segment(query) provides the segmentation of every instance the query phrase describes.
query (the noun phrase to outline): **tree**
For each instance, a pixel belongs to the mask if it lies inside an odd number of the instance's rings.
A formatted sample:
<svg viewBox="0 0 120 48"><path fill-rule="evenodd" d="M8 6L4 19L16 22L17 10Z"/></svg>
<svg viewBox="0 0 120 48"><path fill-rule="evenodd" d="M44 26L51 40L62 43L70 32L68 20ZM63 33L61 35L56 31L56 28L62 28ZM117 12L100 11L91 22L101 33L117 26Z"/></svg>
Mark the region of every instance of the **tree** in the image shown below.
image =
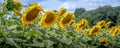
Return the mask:
<svg viewBox="0 0 120 48"><path fill-rule="evenodd" d="M105 20L107 22L108 21L112 21L112 26L114 26L118 24L119 23L120 25L120 6L116 7L111 7L113 6L105 5L107 6L100 7L94 10L84 11L86 9L78 8L80 9L77 8L74 13L76 13L74 14L78 17L76 19L78 23L82 18L83 18L87 19L89 22L90 27L91 26L95 25L98 21L103 20Z"/></svg>
<svg viewBox="0 0 120 48"><path fill-rule="evenodd" d="M117 18L117 24L120 25L120 13Z"/></svg>
<svg viewBox="0 0 120 48"><path fill-rule="evenodd" d="M85 10L84 8L77 8L74 13L77 18L79 16L86 11Z"/></svg>

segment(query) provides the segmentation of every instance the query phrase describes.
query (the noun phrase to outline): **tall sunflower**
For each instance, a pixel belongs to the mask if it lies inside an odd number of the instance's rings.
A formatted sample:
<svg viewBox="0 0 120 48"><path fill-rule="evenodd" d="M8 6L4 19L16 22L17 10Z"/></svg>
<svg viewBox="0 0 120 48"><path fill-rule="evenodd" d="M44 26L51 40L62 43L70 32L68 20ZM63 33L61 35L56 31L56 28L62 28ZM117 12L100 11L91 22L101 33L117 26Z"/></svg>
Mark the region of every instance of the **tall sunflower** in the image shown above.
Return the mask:
<svg viewBox="0 0 120 48"><path fill-rule="evenodd" d="M60 19L60 21L59 26L63 28L65 27L63 26L70 26L71 25L71 21L73 21L75 17L75 15L74 14L69 12L69 13L64 14L63 18Z"/></svg>
<svg viewBox="0 0 120 48"><path fill-rule="evenodd" d="M97 25L98 26L100 26L102 28L105 24L105 20L102 20L98 22Z"/></svg>
<svg viewBox="0 0 120 48"><path fill-rule="evenodd" d="M112 29L110 31L112 34L116 28L117 27L112 27Z"/></svg>
<svg viewBox="0 0 120 48"><path fill-rule="evenodd" d="M82 30L88 23L88 22L86 19L82 19L78 25L77 24L76 30Z"/></svg>
<svg viewBox="0 0 120 48"><path fill-rule="evenodd" d="M99 26L93 26L91 30L89 32L90 35L95 35L99 33L101 29L101 27Z"/></svg>
<svg viewBox="0 0 120 48"><path fill-rule="evenodd" d="M14 3L16 6L17 7L13 9L13 10L15 14L15 15L19 15L22 9L22 3L15 0Z"/></svg>
<svg viewBox="0 0 120 48"><path fill-rule="evenodd" d="M71 20L69 24L69 26L73 24L74 22L75 24L75 20Z"/></svg>
<svg viewBox="0 0 120 48"><path fill-rule="evenodd" d="M59 13L59 16L61 16L66 13L66 9L63 7L61 8L60 9L58 13Z"/></svg>
<svg viewBox="0 0 120 48"><path fill-rule="evenodd" d="M84 26L84 24L78 24L76 28L77 32L79 30L82 30Z"/></svg>
<svg viewBox="0 0 120 48"><path fill-rule="evenodd" d="M112 33L112 37L116 37L119 32L119 29L117 27Z"/></svg>
<svg viewBox="0 0 120 48"><path fill-rule="evenodd" d="M46 28L47 27L53 26L56 22L58 18L58 17L54 11L48 11L44 13L46 14L42 17L40 23L41 21L42 26Z"/></svg>
<svg viewBox="0 0 120 48"><path fill-rule="evenodd" d="M106 27L108 28L111 24L113 22L110 21L106 23L105 26Z"/></svg>
<svg viewBox="0 0 120 48"><path fill-rule="evenodd" d="M88 23L89 22L85 19L82 19L81 24L84 24L85 27Z"/></svg>
<svg viewBox="0 0 120 48"><path fill-rule="evenodd" d="M28 9L24 11L24 13L22 17L22 24L27 25L31 23L31 22L36 20L38 17L39 12L44 10L43 9L43 8L36 3L33 3L32 6L28 7Z"/></svg>

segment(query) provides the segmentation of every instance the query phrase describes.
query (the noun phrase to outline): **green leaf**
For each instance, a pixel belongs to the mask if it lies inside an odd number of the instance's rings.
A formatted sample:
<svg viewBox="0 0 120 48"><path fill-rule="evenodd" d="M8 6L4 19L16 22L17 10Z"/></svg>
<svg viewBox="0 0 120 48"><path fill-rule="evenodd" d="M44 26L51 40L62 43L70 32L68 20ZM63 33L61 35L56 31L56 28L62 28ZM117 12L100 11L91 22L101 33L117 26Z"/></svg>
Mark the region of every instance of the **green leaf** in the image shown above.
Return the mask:
<svg viewBox="0 0 120 48"><path fill-rule="evenodd" d="M24 46L35 47L44 47L44 43L43 43L36 41L34 42L32 43L34 44L27 44L23 43Z"/></svg>
<svg viewBox="0 0 120 48"><path fill-rule="evenodd" d="M20 31L23 30L22 27L18 26L17 25L16 30Z"/></svg>
<svg viewBox="0 0 120 48"><path fill-rule="evenodd" d="M73 41L69 38L67 38L63 37L61 40L62 42L68 44L66 45L70 45L72 42Z"/></svg>
<svg viewBox="0 0 120 48"><path fill-rule="evenodd" d="M34 39L33 42L33 44L31 45L38 47L44 47L44 43L39 42Z"/></svg>
<svg viewBox="0 0 120 48"><path fill-rule="evenodd" d="M38 37L42 34L40 32L35 30L30 30L32 31L27 31L29 32L25 33L25 35L29 40L31 37L32 36Z"/></svg>
<svg viewBox="0 0 120 48"><path fill-rule="evenodd" d="M74 33L70 32L66 32L67 34L73 37L75 37Z"/></svg>
<svg viewBox="0 0 120 48"><path fill-rule="evenodd" d="M48 48L49 48L55 43L49 40L44 40L43 43L44 41L44 45Z"/></svg>
<svg viewBox="0 0 120 48"><path fill-rule="evenodd" d="M11 30L16 29L17 25L13 25L8 27L7 28Z"/></svg>
<svg viewBox="0 0 120 48"><path fill-rule="evenodd" d="M13 45L18 48L20 46L18 46L16 42L15 44L14 38L6 38L6 41L4 41L8 44Z"/></svg>
<svg viewBox="0 0 120 48"><path fill-rule="evenodd" d="M6 14L8 14L8 12L0 12L0 17L2 17Z"/></svg>
<svg viewBox="0 0 120 48"><path fill-rule="evenodd" d="M14 32L9 32L8 35L14 35L16 33Z"/></svg>
<svg viewBox="0 0 120 48"><path fill-rule="evenodd" d="M6 25L10 26L14 25L14 21L8 20L7 21L8 24Z"/></svg>
<svg viewBox="0 0 120 48"><path fill-rule="evenodd" d="M93 39L87 36L85 36L81 38L85 41L89 41Z"/></svg>
<svg viewBox="0 0 120 48"><path fill-rule="evenodd" d="M33 30L28 32L27 31L26 36L37 36L41 33L40 32Z"/></svg>
<svg viewBox="0 0 120 48"><path fill-rule="evenodd" d="M7 32L5 31L0 31L0 36L6 36L7 34Z"/></svg>
<svg viewBox="0 0 120 48"><path fill-rule="evenodd" d="M51 32L49 33L51 37L56 38L59 36L54 32Z"/></svg>

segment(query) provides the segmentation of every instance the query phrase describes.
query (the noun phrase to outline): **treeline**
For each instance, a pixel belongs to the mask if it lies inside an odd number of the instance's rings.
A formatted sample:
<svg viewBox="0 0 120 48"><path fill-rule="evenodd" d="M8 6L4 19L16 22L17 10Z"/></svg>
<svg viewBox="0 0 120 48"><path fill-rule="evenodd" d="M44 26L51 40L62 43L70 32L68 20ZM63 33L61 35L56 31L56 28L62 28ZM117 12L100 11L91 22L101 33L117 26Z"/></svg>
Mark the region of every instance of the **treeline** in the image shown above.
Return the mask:
<svg viewBox="0 0 120 48"><path fill-rule="evenodd" d="M96 9L92 10L90 10L88 11L83 8L77 8L74 13L76 16L77 23L78 22L83 18L87 19L89 21L89 25L92 26L96 24L97 22L101 20L110 21L112 22L111 26L120 25L120 6L114 7L107 5L106 6L100 7Z"/></svg>

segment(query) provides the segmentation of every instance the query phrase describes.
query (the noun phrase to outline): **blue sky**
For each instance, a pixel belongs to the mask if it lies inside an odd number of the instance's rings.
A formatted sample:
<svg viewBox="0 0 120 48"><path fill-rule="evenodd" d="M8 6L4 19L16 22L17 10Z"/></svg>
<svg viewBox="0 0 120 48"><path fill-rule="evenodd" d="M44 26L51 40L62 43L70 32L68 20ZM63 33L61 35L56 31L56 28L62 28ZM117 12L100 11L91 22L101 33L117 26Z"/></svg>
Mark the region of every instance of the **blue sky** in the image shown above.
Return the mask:
<svg viewBox="0 0 120 48"><path fill-rule="evenodd" d="M36 2L40 5L46 10L52 10L50 9L54 10L52 9L57 10L58 10L62 7L68 8L66 9L69 11L73 11L77 8L85 8L86 10L90 10L95 9L102 6L107 5L116 6L120 6L120 0L17 0L20 1L25 5L32 4L34 2ZM3 2L5 0L0 0L0 2Z"/></svg>

